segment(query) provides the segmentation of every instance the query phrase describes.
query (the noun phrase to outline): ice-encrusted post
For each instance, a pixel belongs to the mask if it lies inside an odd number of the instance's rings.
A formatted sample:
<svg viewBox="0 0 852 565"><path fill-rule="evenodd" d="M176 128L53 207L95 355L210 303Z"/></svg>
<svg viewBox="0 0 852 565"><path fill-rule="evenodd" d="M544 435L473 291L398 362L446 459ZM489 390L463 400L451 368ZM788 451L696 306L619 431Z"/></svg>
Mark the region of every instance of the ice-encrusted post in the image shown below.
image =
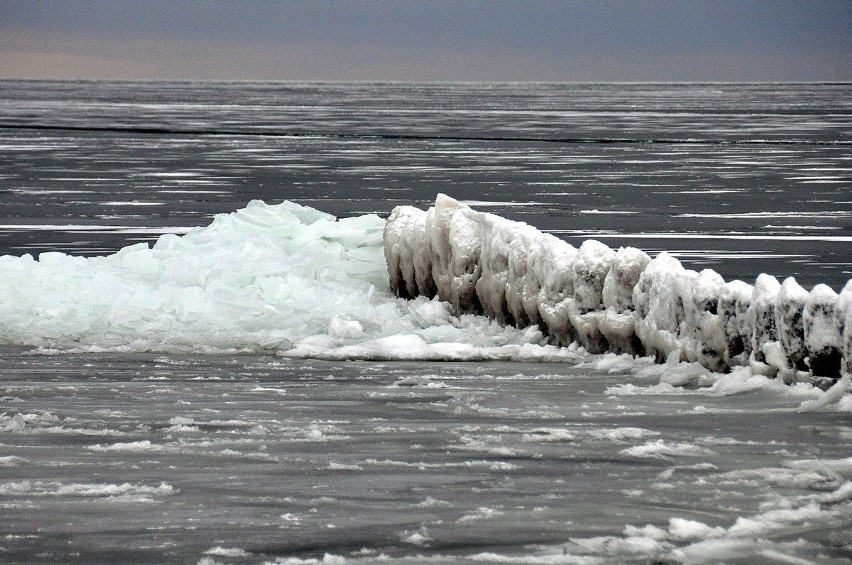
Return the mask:
<svg viewBox="0 0 852 565"><path fill-rule="evenodd" d="M775 308L776 325L782 356L779 362L783 362L783 366L779 368L786 380L793 380L796 371L808 371L806 362L807 352L805 345L804 318L805 303L808 297L808 293L791 276L784 280L778 293Z"/></svg>
<svg viewBox="0 0 852 565"><path fill-rule="evenodd" d="M537 266L540 261L541 232L525 224L516 224L515 235L509 248L508 259L508 274L505 292L506 305L509 312L515 321L515 325L520 327L540 325L541 317L538 308L538 295L542 284Z"/></svg>
<svg viewBox="0 0 852 565"><path fill-rule="evenodd" d="M826 377L833 380L840 376L841 362L841 336L835 315L835 306L838 296L831 288L823 284L819 284L808 294L804 307L804 331L808 357L811 373L816 377Z"/></svg>
<svg viewBox="0 0 852 565"><path fill-rule="evenodd" d="M437 293L431 271L431 247L426 230L426 212L410 206L399 206L394 209L385 224L383 240L385 257L388 268L391 291L399 297L410 299L420 295L424 295L431 298Z"/></svg>
<svg viewBox="0 0 852 565"><path fill-rule="evenodd" d="M749 312L752 300L753 286L737 279L726 283L721 290L718 310L726 341L725 360L728 366L739 365L747 365L751 353L752 333L752 327Z"/></svg>
<svg viewBox="0 0 852 565"><path fill-rule="evenodd" d="M724 326L724 320L718 311L720 298L725 283L721 276L713 270L705 270L692 277L681 277L681 281L688 283L681 288L681 300L683 301L684 315L680 325L680 334L686 356L689 361L697 362L711 370L722 373L729 368L725 356L727 345Z"/></svg>
<svg viewBox="0 0 852 565"><path fill-rule="evenodd" d="M845 327L843 338L843 350L844 362L843 369L845 373L852 374L852 307L846 308L846 313L844 321Z"/></svg>
<svg viewBox="0 0 852 565"><path fill-rule="evenodd" d="M600 320L605 314L603 307L603 287L614 257L616 253L607 246L595 240L588 240L581 245L573 264L574 298L573 303L569 305L568 312L570 320L577 332L580 343L590 352L599 353L606 351L610 346L600 330Z"/></svg>
<svg viewBox="0 0 852 565"><path fill-rule="evenodd" d="M509 250L511 246L513 232L508 221L493 215L483 215L481 223L481 272L480 277L476 284L476 291L485 315L504 324L514 324L514 319L509 310L506 298L506 294L509 278Z"/></svg>
<svg viewBox="0 0 852 565"><path fill-rule="evenodd" d="M752 329L752 352L749 362L752 369L755 373L773 376L778 372L778 365L772 363L771 354L777 350L773 344L777 344L777 330L775 312L775 305L780 289L780 285L775 277L767 274L760 274L757 279L754 287L751 306L749 313ZM768 360L767 353L771 356Z"/></svg>
<svg viewBox="0 0 852 565"><path fill-rule="evenodd" d="M761 274L753 287L741 281L726 282L712 270L697 272L684 269L678 260L663 251L654 260L638 249L627 247L614 251L598 241L587 241L578 249L527 224L476 211L446 195L439 195L434 206L425 212L405 205L393 210L384 228L385 248L391 291L403 298L437 296L451 304L456 313L481 313L506 325L538 326L552 344L566 345L576 341L594 352L611 351L654 355L659 362L676 355L676 360L693 361L720 373L734 365L749 365L754 372L787 379L811 377L833 382L844 372L852 372L852 280L839 295L823 284L808 293L790 277L781 284L771 275Z"/></svg>
<svg viewBox="0 0 852 565"><path fill-rule="evenodd" d="M554 343L566 346L576 340L576 332L570 321L568 311L573 302L574 290L573 265L577 252L576 248L550 234L543 234L542 243L542 250L538 267L541 284L538 299L538 310L547 334Z"/></svg>
<svg viewBox="0 0 852 565"><path fill-rule="evenodd" d="M635 330L647 353L655 356L658 361L665 361L672 353L681 349L678 337L678 325L674 292L676 278L683 270L679 261L667 253L663 252L648 263L633 291L633 299L636 309Z"/></svg>
<svg viewBox="0 0 852 565"><path fill-rule="evenodd" d="M603 306L606 310L599 322L601 332L607 340L612 351L618 353L629 353L635 355L644 355L645 349L635 331L636 319L633 292L645 268L651 260L649 256L641 250L631 247L621 247L612 258L611 268L605 279L602 295Z"/></svg>
<svg viewBox="0 0 852 565"><path fill-rule="evenodd" d="M434 206L427 212L425 224L432 252L432 277L439 296L452 304L458 313L481 313L482 309L475 292L475 287L480 275L480 230L476 222L465 216L465 212L470 211L468 207L444 195L439 195Z"/></svg>
<svg viewBox="0 0 852 565"><path fill-rule="evenodd" d="M451 253L450 269L451 291L451 303L457 312L478 314L482 314L482 307L476 292L476 286L481 274L480 252L481 250L480 227L475 217L471 218L468 210L462 209L453 214L450 220L450 226L449 233Z"/></svg>
<svg viewBox="0 0 852 565"><path fill-rule="evenodd" d="M842 345L841 350L844 362L841 368L842 372L852 374L852 280L849 280L839 294L835 306L835 317L837 326L842 338Z"/></svg>

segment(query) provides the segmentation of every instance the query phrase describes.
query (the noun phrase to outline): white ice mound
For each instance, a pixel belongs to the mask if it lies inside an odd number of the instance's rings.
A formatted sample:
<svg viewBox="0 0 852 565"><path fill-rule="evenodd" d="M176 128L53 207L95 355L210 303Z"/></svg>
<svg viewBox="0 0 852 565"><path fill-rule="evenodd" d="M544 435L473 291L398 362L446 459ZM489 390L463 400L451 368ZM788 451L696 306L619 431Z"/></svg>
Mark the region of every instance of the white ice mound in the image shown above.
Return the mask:
<svg viewBox="0 0 852 565"><path fill-rule="evenodd" d="M0 345L83 351L270 352L303 357L407 359L538 358L569 356L553 347L538 347L543 337L538 331L508 328L484 318L455 316L446 304L423 297L408 303L389 294L386 263L382 255L385 221L374 215L342 219L289 202L272 206L256 200L240 211L217 216L209 226L192 230L184 236L162 235L154 245L136 244L109 256L85 258L56 253L0 257ZM414 241L398 255L417 262L427 259L416 253L423 243ZM463 266L446 266L454 273L463 273ZM429 294L425 286L417 294Z"/></svg>
<svg viewBox="0 0 852 565"><path fill-rule="evenodd" d="M391 288L399 297L437 296L451 304L457 313L480 313L503 324L540 329L552 343L563 345L576 342L595 353L608 351L693 362L718 373L735 366L748 364L755 373L795 380L803 376L838 378L842 370L849 371L852 345L852 282L838 295L825 285L818 285L809 294L790 277L781 284L771 275L761 274L753 287L738 280L727 283L713 270L698 272L684 269L678 260L663 251L653 261L646 253L630 247L613 250L598 241L585 241L579 249L523 223L476 211L442 194L427 212L403 206L391 213L384 234Z"/></svg>
<svg viewBox="0 0 852 565"><path fill-rule="evenodd" d="M271 207L257 200L238 212L217 216L208 227L196 229L181 237L169 234L161 236L151 249L142 242L105 257L84 258L45 252L36 260L29 256L0 258L4 300L0 301L0 342L8 344L55 348L90 347L103 348L127 347L136 350L264 350L286 348L317 328L328 327L334 316L358 319L373 317L369 298L370 286L385 286L381 252L383 221L374 215L337 221L330 215L291 203ZM361 300L350 299L354 292Z"/></svg>

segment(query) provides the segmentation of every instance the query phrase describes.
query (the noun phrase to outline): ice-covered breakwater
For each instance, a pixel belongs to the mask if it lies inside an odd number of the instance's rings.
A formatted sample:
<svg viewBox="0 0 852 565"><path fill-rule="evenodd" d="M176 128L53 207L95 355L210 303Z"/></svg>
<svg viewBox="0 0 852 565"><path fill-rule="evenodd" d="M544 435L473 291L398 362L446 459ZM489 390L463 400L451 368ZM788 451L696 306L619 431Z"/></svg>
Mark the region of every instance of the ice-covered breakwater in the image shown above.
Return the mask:
<svg viewBox="0 0 852 565"><path fill-rule="evenodd" d="M843 372L852 372L852 280L838 294L822 283L808 292L789 277L781 283L771 275L761 274L753 285L737 280L728 282L711 269L697 272L683 268L679 261L664 251L653 259L639 249L624 246L616 251L593 239L577 248L532 226L475 210L447 196L440 194L428 212L407 205L394 208L384 228L384 248L392 291L401 298L438 297L450 303L457 313L483 314L506 325L539 327L556 345L578 342L591 351L653 355L660 361L676 354L683 361L697 362L713 371L724 372L737 365L749 365L757 374L778 375L787 380L817 378L836 379Z"/></svg>
<svg viewBox="0 0 852 565"><path fill-rule="evenodd" d="M553 347L578 342L593 352L614 351L699 362L718 372L738 364L791 379L812 374L831 378L850 368L852 283L839 296L823 285L808 293L791 279L781 284L771 276L760 276L753 287L738 281L726 283L714 272L691 273L666 253L652 259L635 248L612 250L592 240L577 248L529 226L473 210L447 197L441 197L429 212L399 207L387 221L373 214L342 219L291 202L269 205L258 201L181 236L165 233L153 244L130 245L111 255L83 258L55 252L0 257L0 347L30 347L38 350L274 353L281 356L337 359L520 360L579 360L577 347Z"/></svg>

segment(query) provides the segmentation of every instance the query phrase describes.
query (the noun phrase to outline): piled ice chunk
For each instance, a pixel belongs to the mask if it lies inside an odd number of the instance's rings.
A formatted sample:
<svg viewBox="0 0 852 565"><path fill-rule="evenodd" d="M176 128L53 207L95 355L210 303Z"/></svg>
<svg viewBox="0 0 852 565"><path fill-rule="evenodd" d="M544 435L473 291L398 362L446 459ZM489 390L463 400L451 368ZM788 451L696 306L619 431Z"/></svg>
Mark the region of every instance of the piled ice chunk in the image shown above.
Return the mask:
<svg viewBox="0 0 852 565"><path fill-rule="evenodd" d="M652 260L646 253L630 247L613 250L598 241L588 240L578 249L529 225L475 210L442 194L427 212L410 207L396 208L385 225L384 240L392 291L404 298L435 293L461 313L480 313L507 325L539 327L554 344L579 343L592 352L610 351L652 355L661 361L670 357L699 363L712 371L723 372L735 365L749 365L757 374L780 375L789 380L813 377L839 378L841 371L852 371L852 280L839 295L821 284L808 293L790 277L781 284L771 275L761 274L753 287L741 281L726 282L713 270L689 271L665 251Z"/></svg>
<svg viewBox="0 0 852 565"><path fill-rule="evenodd" d="M84 258L52 252L33 257L0 256L0 275L5 283L0 296L0 345L19 345L52 348L114 349L176 351L281 350L314 333L351 334L357 321L359 325L382 320L370 300L352 301L353 292L368 297L371 287L388 285L381 259L383 220L375 215L337 221L333 216L290 203L270 207L256 200L237 213L218 215L210 226L193 230L184 236L162 235L152 248L142 242L108 256Z"/></svg>
<svg viewBox="0 0 852 565"><path fill-rule="evenodd" d="M184 236L164 235L152 246L138 243L109 256L84 258L57 253L0 258L0 346L85 351L223 352L274 353L286 357L343 359L528 360L561 360L579 357L578 348L560 348L544 343L544 337L536 328L518 329L481 316L453 315L451 305L431 297L437 292L436 280L440 278L442 295L452 296L456 310L480 309L474 292L481 270L479 225L460 216L429 220L448 229L438 241L448 244L437 258L426 228L426 214L414 209L398 209L389 224L375 214L342 219L290 202L270 206L257 200L239 211L217 216L210 226L194 229ZM399 299L386 290L390 284L400 296L422 295L411 301ZM433 277L432 266L444 275Z"/></svg>

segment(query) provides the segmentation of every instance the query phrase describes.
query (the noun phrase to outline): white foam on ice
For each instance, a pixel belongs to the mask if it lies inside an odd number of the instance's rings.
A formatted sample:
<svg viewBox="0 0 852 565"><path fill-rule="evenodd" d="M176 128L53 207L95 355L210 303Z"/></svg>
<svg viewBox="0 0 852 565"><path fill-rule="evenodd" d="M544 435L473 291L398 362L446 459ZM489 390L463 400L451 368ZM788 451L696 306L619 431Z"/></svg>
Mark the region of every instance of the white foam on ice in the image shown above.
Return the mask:
<svg viewBox="0 0 852 565"><path fill-rule="evenodd" d="M117 484L113 483L72 483L68 484L57 481L36 481L25 480L0 483L0 495L18 497L98 497L147 496L165 496L174 494L178 491L172 486L166 483L154 486L126 483Z"/></svg>
<svg viewBox="0 0 852 565"><path fill-rule="evenodd" d="M575 434L567 430L560 428L536 428L522 435L521 441L526 442L538 443L563 442L570 442L575 440Z"/></svg>
<svg viewBox="0 0 852 565"><path fill-rule="evenodd" d="M491 507L479 507L476 511L468 513L456 520L457 523L463 523L487 519L493 519L504 515L504 512Z"/></svg>
<svg viewBox="0 0 852 565"><path fill-rule="evenodd" d="M615 442L621 442L646 438L660 435L659 432L635 427L622 427L615 428L591 430L587 433L593 437L600 439L606 439Z"/></svg>
<svg viewBox="0 0 852 565"><path fill-rule="evenodd" d="M28 460L24 458L17 456L0 456L0 467L15 467L28 462Z"/></svg>
<svg viewBox="0 0 852 565"><path fill-rule="evenodd" d="M83 428L65 425L74 419L67 419L63 420L49 412L23 413L0 413L0 431L22 433L40 433L95 436L123 436L128 434L119 430L99 428Z"/></svg>
<svg viewBox="0 0 852 565"><path fill-rule="evenodd" d="M668 364L636 367L632 376L644 379L655 376L660 381L653 384L639 384L628 382L608 387L605 392L612 396L674 396L685 395L715 397L722 397L747 393L757 390L763 390L794 399L803 399L798 411L825 411L829 412L852 411L852 391L847 378L840 379L832 388L825 392L809 383L786 384L783 380L768 377L754 372L748 367L736 367L728 374L710 373L698 364L682 362L675 365Z"/></svg>
<svg viewBox="0 0 852 565"><path fill-rule="evenodd" d="M532 555L518 556L489 554L489 560L495 562L564 563L587 562L664 562L694 564L732 562L812 563L816 562L845 563L841 550L851 542L847 527L852 521L852 484L849 480L850 468L848 460L803 460L790 462L787 469L754 469L728 473L712 474L701 479L701 483L718 481L745 480L754 481L756 485L765 485L767 478L775 484L792 488L808 489L805 494L786 496L771 491L755 511L739 516L730 524L706 523L693 517L671 516L666 524L626 525L621 536L603 536L588 538L572 538L561 545L541 546ZM839 551L833 556L827 554L825 546L798 538L798 534L815 530L833 530Z"/></svg>
<svg viewBox="0 0 852 565"><path fill-rule="evenodd" d="M162 446L156 444L152 444L150 440L142 440L142 441L119 443L105 445L97 444L86 447L88 450L96 452L142 452L159 451L163 449Z"/></svg>
<svg viewBox="0 0 852 565"><path fill-rule="evenodd" d="M440 463L416 462L411 462L387 459L383 460L372 459L368 459L358 464L382 467L395 467L414 468L421 471L437 469L485 469L493 471L512 471L520 468L518 465L502 461L476 460L467 460L459 462Z"/></svg>
<svg viewBox="0 0 852 565"><path fill-rule="evenodd" d="M713 456L717 454L709 449L686 442L674 442L658 439L646 443L621 450L619 453L626 456L645 458L655 458L668 460L674 457L696 457Z"/></svg>
<svg viewBox="0 0 852 565"><path fill-rule="evenodd" d="M205 555L212 555L224 557L248 557L252 554L240 548L227 548L220 546L216 546L204 552Z"/></svg>

